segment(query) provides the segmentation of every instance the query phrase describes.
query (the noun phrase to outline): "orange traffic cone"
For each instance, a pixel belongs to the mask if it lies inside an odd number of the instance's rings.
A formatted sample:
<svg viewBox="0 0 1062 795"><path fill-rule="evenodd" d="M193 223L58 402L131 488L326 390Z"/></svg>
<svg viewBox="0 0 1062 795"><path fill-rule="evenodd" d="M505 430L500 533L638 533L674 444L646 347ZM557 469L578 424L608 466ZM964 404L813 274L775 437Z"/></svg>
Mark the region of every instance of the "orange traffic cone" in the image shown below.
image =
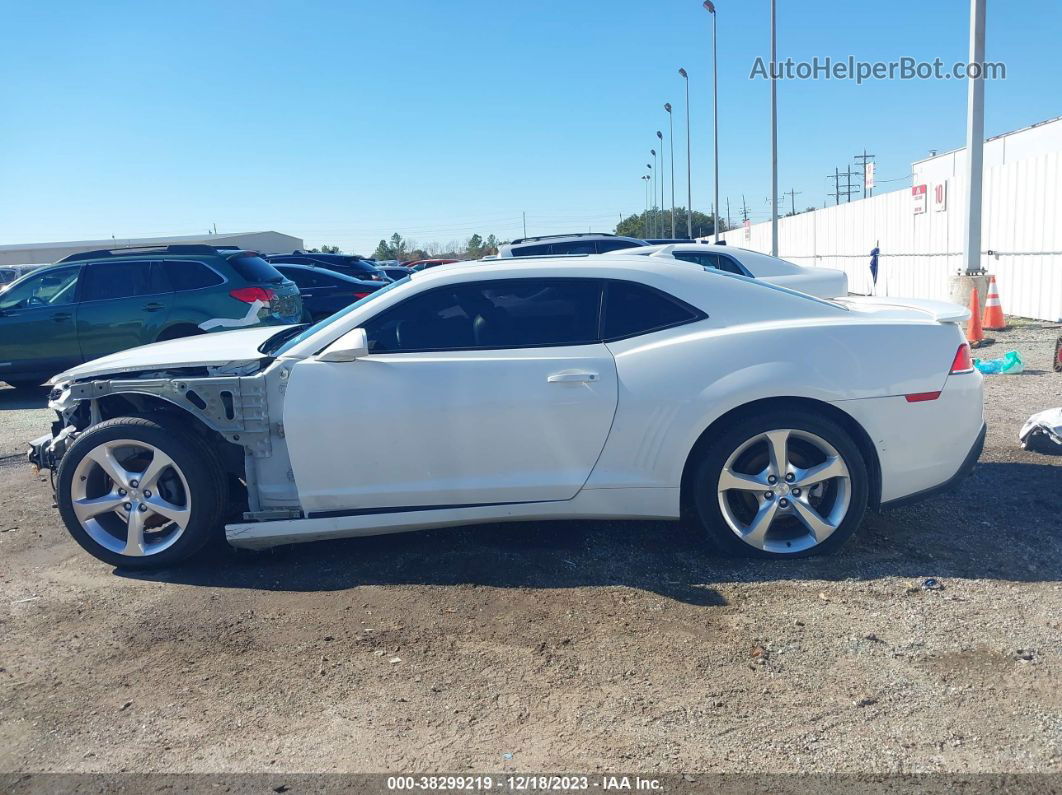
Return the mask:
<svg viewBox="0 0 1062 795"><path fill-rule="evenodd" d="M990 330L1002 330L1006 328L1006 321L1002 310L995 278L994 276L989 276L989 282L984 314L982 322L983 329Z"/></svg>
<svg viewBox="0 0 1062 795"><path fill-rule="evenodd" d="M971 290L970 305L970 310L971 314L968 323L966 333L967 340L972 347L976 347L983 341L984 337L981 320L978 293L976 287Z"/></svg>

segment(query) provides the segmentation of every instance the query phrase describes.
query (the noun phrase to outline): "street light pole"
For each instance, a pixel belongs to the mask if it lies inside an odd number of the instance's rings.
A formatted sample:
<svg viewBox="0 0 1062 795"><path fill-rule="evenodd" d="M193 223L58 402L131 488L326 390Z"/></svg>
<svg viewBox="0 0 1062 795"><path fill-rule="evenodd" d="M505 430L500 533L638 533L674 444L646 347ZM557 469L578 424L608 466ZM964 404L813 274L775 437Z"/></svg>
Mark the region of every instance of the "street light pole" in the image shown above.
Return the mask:
<svg viewBox="0 0 1062 795"><path fill-rule="evenodd" d="M641 232L643 237L648 237L648 219L649 197L649 184L651 177L647 174L641 177L643 184L643 199L645 207L642 222L642 228Z"/></svg>
<svg viewBox="0 0 1062 795"><path fill-rule="evenodd" d="M719 164L718 131L718 76L717 53L717 15L715 5L709 0L705 0L704 7L712 15L713 21L713 130L714 154L714 190L713 213L713 242L718 243L719 226L718 219L719 197Z"/></svg>
<svg viewBox="0 0 1062 795"><path fill-rule="evenodd" d="M679 73L684 80L685 87L686 107L686 126L687 148L687 185L688 189L687 206L687 238L692 240L692 196L691 171L690 117L689 90L688 74L684 68L680 68Z"/></svg>
<svg viewBox="0 0 1062 795"><path fill-rule="evenodd" d="M967 277L981 272L980 256L982 211L982 186L984 131L984 80L983 73L976 77L968 76L968 90L966 179L967 195L964 229L964 268ZM985 56L985 28L986 0L971 0L969 59L970 64L983 65Z"/></svg>
<svg viewBox="0 0 1062 795"><path fill-rule="evenodd" d="M665 196L666 179L664 175L663 169L665 165L664 141L661 130L656 131L657 139L659 139L661 151L660 158L660 164L661 168L659 176L660 182L660 210L662 214L665 203L664 194ZM664 220L661 214L660 223L660 235L662 238L664 231Z"/></svg>
<svg viewBox="0 0 1062 795"><path fill-rule="evenodd" d="M771 75L771 115L772 137L772 183L771 194L772 198L771 243L771 252L772 256L778 257L778 175L777 124L777 95L776 12L776 0L771 0L771 23L770 27L771 41Z"/></svg>
<svg viewBox="0 0 1062 795"><path fill-rule="evenodd" d="M653 179L652 184L652 198L650 208L653 214L653 221L651 225L651 231L655 237L656 217L656 209L655 205L656 197L656 187L659 169L658 168L659 162L656 150L652 148L650 151L654 158L652 170Z"/></svg>
<svg viewBox="0 0 1062 795"><path fill-rule="evenodd" d="M671 172L671 238L675 240L676 234L675 197L674 156L674 143L673 120L672 107L670 103L665 103L664 108L668 115L669 122L671 161L670 160Z"/></svg>

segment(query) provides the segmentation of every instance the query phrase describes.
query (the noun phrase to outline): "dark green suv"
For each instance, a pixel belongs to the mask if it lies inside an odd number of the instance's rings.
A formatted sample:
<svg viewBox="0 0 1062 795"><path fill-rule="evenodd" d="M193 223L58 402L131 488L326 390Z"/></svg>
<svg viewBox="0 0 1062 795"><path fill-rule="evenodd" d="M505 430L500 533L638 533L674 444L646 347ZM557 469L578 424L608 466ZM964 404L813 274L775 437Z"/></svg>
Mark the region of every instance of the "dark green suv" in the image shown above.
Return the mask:
<svg viewBox="0 0 1062 795"><path fill-rule="evenodd" d="M175 245L161 247L96 251L74 254L51 266L39 268L8 285L0 293L0 380L17 387L33 386L74 365L118 351L153 342L226 329L299 322L303 311L298 288L255 252L198 245Z"/></svg>

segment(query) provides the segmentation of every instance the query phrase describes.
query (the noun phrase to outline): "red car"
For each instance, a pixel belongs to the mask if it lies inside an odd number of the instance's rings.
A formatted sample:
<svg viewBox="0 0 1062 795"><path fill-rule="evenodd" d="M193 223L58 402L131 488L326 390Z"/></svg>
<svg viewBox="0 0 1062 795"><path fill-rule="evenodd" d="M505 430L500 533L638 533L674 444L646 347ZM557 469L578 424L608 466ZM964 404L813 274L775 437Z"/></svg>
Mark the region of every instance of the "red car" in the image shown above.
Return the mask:
<svg viewBox="0 0 1062 795"><path fill-rule="evenodd" d="M435 258L429 258L403 263L403 265L417 271L445 264L458 262L461 261L457 259Z"/></svg>

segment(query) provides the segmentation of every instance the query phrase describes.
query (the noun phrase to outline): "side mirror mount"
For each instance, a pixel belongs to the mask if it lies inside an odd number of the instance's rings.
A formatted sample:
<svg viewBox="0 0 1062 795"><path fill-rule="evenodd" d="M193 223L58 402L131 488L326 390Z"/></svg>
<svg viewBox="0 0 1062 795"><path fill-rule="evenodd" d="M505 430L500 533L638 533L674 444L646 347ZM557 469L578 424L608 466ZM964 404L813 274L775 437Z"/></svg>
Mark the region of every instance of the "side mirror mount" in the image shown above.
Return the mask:
<svg viewBox="0 0 1062 795"><path fill-rule="evenodd" d="M317 356L318 361L329 362L351 362L369 355L367 335L364 328L356 328L346 334Z"/></svg>

